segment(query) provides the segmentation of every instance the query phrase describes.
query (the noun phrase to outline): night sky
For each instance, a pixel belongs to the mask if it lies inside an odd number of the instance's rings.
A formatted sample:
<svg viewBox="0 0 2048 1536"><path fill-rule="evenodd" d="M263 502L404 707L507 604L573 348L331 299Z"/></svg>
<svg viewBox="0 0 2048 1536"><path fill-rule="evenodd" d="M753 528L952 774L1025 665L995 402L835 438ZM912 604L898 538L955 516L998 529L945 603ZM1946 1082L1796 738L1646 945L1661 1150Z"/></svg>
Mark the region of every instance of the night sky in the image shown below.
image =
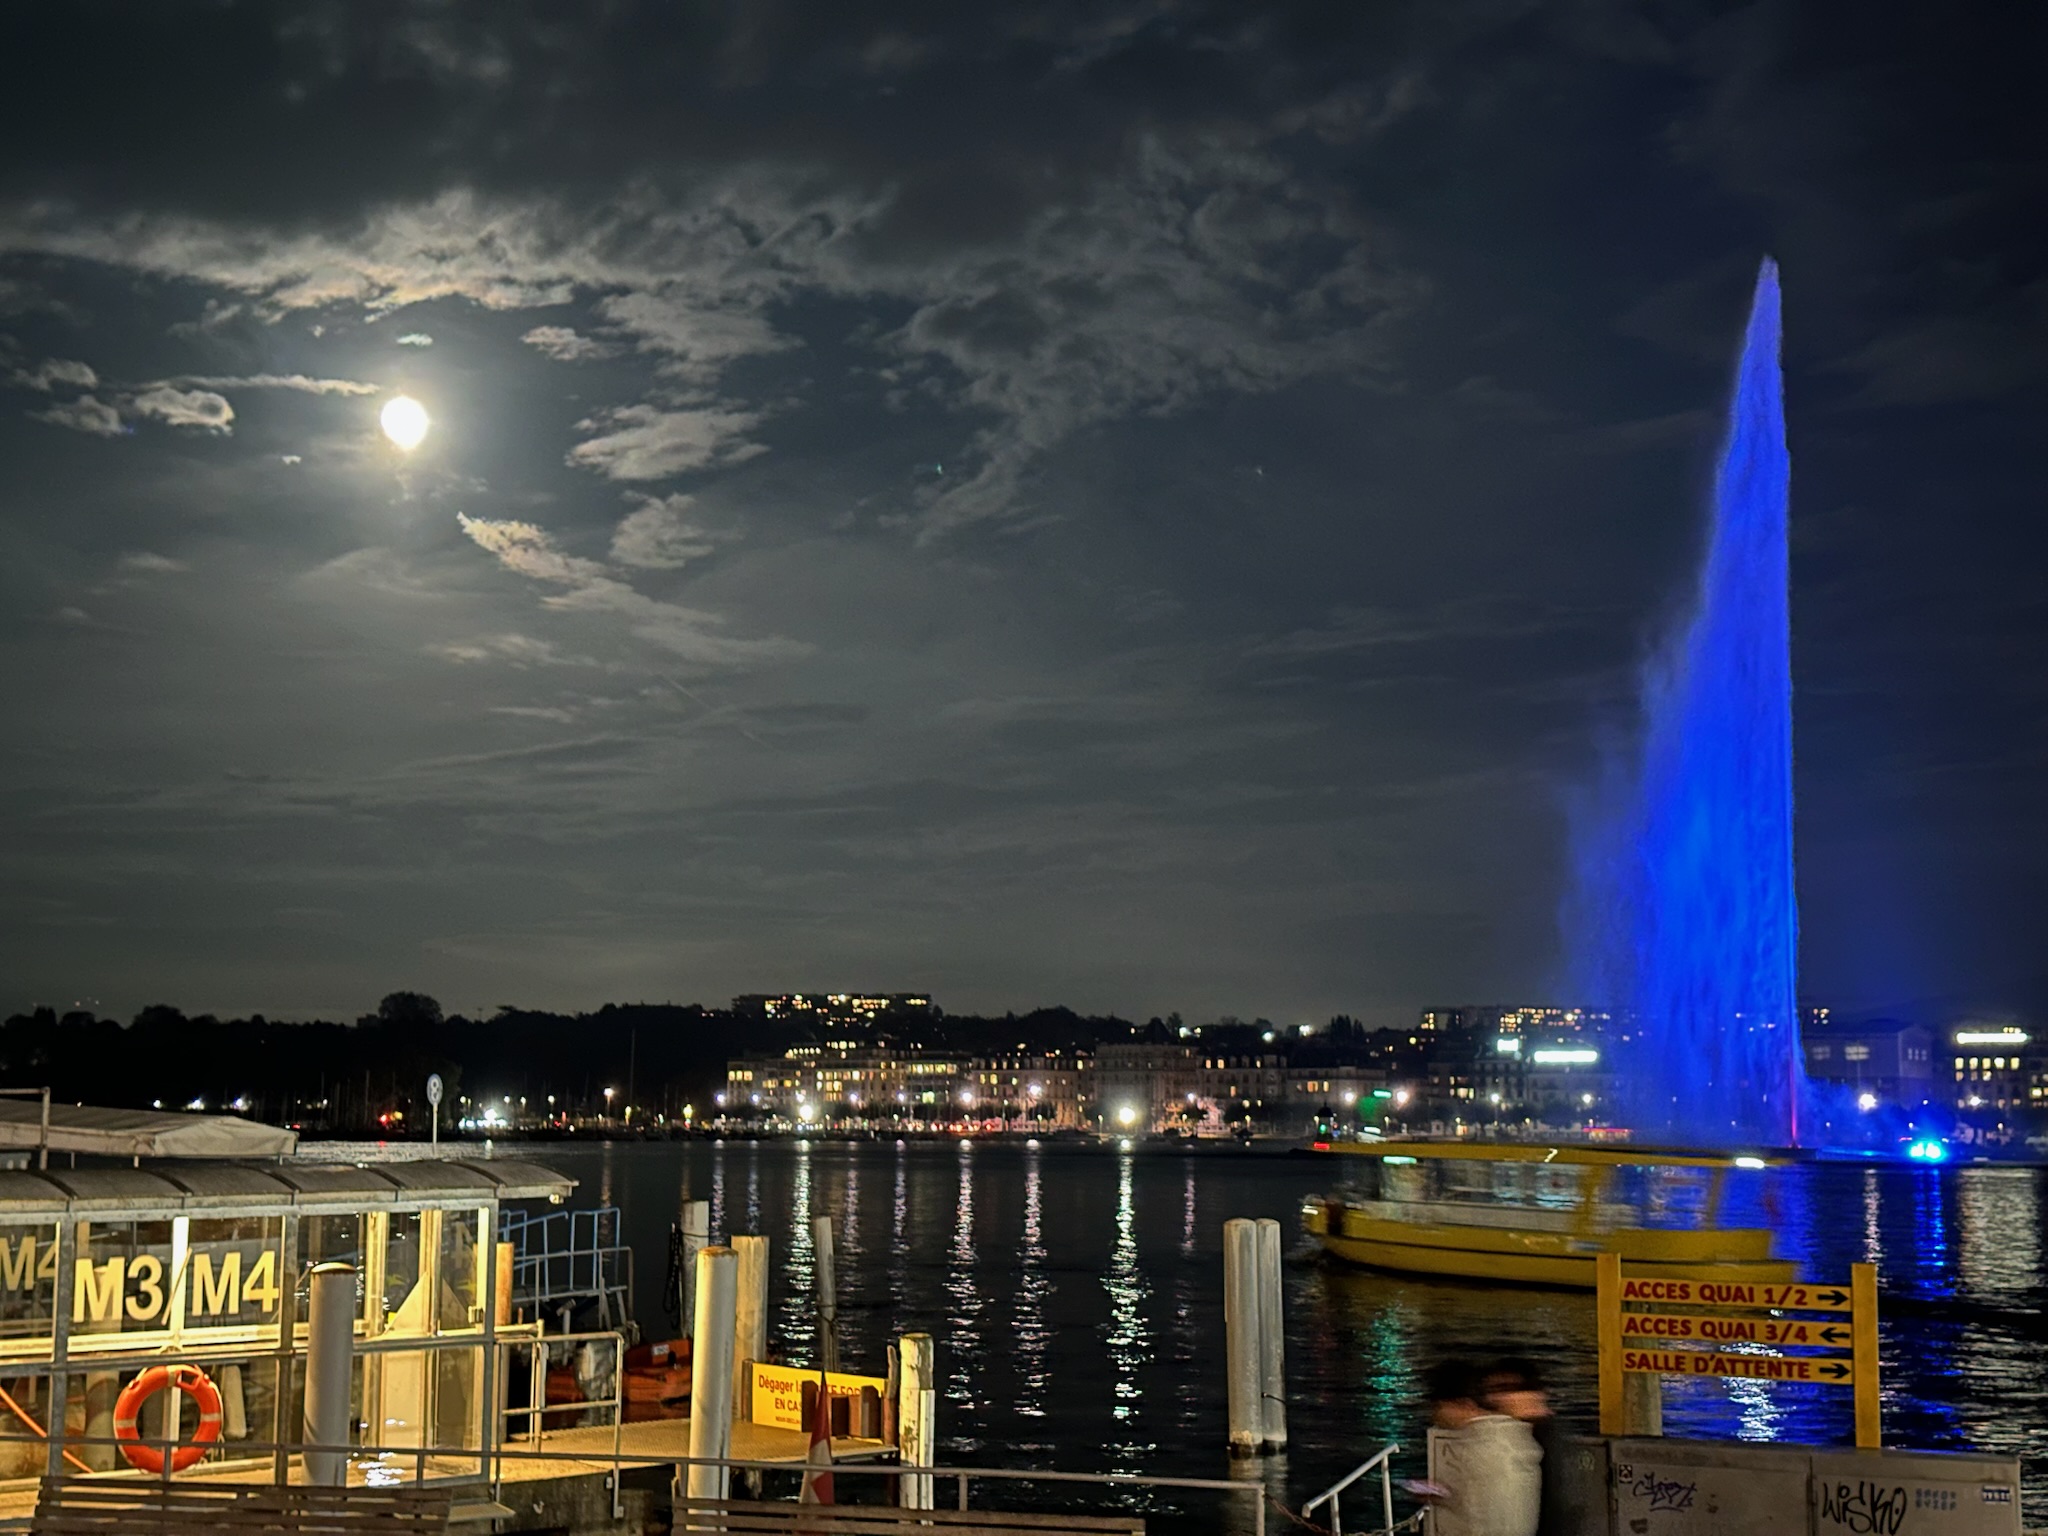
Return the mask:
<svg viewBox="0 0 2048 1536"><path fill-rule="evenodd" d="M1567 809L1632 732L1637 663L1686 596L1747 289L1766 252L1783 262L1791 445L1802 991L1839 1007L2048 1003L2048 601L2043 594L2048 332L2041 7L1584 3L1038 4L30 3L0 7L0 1002L353 1016L403 986L467 1011L820 987L928 988L945 1007L1395 1019L1428 1002L1545 1000L1557 991ZM411 455L379 433L379 409L403 391L434 418Z"/></svg>

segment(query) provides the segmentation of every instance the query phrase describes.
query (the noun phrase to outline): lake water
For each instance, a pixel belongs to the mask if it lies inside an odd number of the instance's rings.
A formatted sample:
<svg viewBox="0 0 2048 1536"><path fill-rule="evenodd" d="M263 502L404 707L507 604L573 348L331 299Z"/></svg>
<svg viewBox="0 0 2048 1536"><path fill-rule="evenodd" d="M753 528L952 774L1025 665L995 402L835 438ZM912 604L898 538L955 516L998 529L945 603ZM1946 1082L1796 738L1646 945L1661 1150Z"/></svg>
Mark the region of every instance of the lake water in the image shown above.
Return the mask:
<svg viewBox="0 0 2048 1536"><path fill-rule="evenodd" d="M835 1220L844 1368L882 1374L885 1344L903 1331L926 1330L938 1341L941 1463L1226 1477L1221 1225L1232 1216L1279 1218L1288 1236L1286 1299L1290 1451L1260 1469L1272 1490L1294 1508L1390 1440L1419 1449L1400 1458L1401 1475L1420 1476L1419 1373L1444 1355L1527 1354L1547 1369L1562 1412L1589 1430L1595 1417L1596 1366L1590 1294L1406 1280L1328 1263L1299 1231L1301 1199L1333 1188L1337 1171L1323 1159L1045 1145L816 1141L615 1144L531 1149L579 1182L574 1204L620 1206L637 1265L636 1311L648 1337L668 1332L660 1301L670 1223L683 1193L711 1201L714 1238L753 1232L772 1238L771 1347L792 1363L816 1363L809 1217L829 1213ZM2029 1519L2048 1507L2048 1264L2044 1264L2048 1171L2016 1168L1886 1168L1822 1164L1773 1171L1734 1191L1730 1219L1768 1221L1810 1278L1841 1279L1855 1260L1879 1265L1885 1443L1924 1450L1976 1449L2026 1457ZM1851 1393L1836 1388L1703 1380L1666 1384L1667 1434L1848 1443Z"/></svg>

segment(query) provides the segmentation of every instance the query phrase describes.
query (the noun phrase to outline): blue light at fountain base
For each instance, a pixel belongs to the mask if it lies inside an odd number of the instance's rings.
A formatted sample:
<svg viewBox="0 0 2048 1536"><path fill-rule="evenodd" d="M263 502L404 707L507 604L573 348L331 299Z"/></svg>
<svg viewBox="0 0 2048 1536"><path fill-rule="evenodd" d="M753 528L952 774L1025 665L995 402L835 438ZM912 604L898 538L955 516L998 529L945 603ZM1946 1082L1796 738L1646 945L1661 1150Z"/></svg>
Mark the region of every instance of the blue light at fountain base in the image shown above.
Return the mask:
<svg viewBox="0 0 2048 1536"><path fill-rule="evenodd" d="M1778 269L1766 260L1756 286L1716 483L1710 540L1687 619L1644 669L1643 724L1637 759L1602 807L1575 829L1576 892L1566 914L1582 995L1607 1001L1628 1041L1616 1045L1617 1090L1638 1140L1712 1145L1798 1145L1806 1087L1796 1005L1797 912L1793 877L1790 636L1787 550L1789 463L1784 426Z"/></svg>

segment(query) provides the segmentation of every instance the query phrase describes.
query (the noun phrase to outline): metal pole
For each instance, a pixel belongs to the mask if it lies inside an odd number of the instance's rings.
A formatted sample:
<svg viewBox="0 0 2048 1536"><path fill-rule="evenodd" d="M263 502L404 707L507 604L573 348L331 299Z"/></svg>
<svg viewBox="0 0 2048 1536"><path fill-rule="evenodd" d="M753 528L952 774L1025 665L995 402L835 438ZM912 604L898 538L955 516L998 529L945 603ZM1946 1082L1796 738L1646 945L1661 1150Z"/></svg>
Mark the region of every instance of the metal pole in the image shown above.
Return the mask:
<svg viewBox="0 0 2048 1536"><path fill-rule="evenodd" d="M273 1482L281 1487L289 1482L289 1462L291 1382L296 1355L295 1343L297 1299L296 1286L280 1288L277 1312L278 1342L272 1356L274 1367L270 1434L273 1447ZM277 1274L296 1274L299 1218L295 1212L280 1217L277 1244ZM366 1405L370 1397L366 1383ZM366 1416L374 1410L366 1407Z"/></svg>
<svg viewBox="0 0 2048 1536"><path fill-rule="evenodd" d="M1260 1379L1264 1450L1269 1453L1284 1451L1287 1445L1282 1246L1281 1224L1275 1219L1261 1219L1256 1223L1259 1270L1258 1306Z"/></svg>
<svg viewBox="0 0 2048 1536"><path fill-rule="evenodd" d="M734 1350L738 1257L731 1247L709 1245L698 1255L692 1357L692 1386L689 1451L691 1458L714 1459L730 1457ZM729 1470L721 1466L703 1465L694 1460L688 1471L686 1489L689 1498L724 1500L729 1493Z"/></svg>
<svg viewBox="0 0 2048 1536"><path fill-rule="evenodd" d="M812 1218L812 1230L815 1260L814 1267L817 1312L823 1369L830 1374L840 1370L837 1329L837 1307L833 1228L830 1216L821 1215Z"/></svg>
<svg viewBox="0 0 2048 1536"><path fill-rule="evenodd" d="M305 1394L301 1441L305 1445L342 1446L350 1442L350 1406L356 1294L356 1269L346 1263L322 1263L311 1270ZM302 1455L308 1484L319 1486L343 1486L346 1478L347 1453L339 1450L308 1450Z"/></svg>
<svg viewBox="0 0 2048 1536"><path fill-rule="evenodd" d="M47 1170L48 1166L50 1124L51 1120L51 1089L45 1086L41 1091L41 1105L39 1139L39 1169Z"/></svg>
<svg viewBox="0 0 2048 1536"><path fill-rule="evenodd" d="M1658 1375L1632 1372L1624 1376L1624 1417L1627 1435L1640 1437L1658 1437L1662 1435L1662 1377Z"/></svg>
<svg viewBox="0 0 2048 1536"><path fill-rule="evenodd" d="M738 1236L730 1244L737 1254L737 1306L732 1410L735 1421L750 1419L752 1393L749 1366L768 1361L767 1327L770 1239L765 1236Z"/></svg>
<svg viewBox="0 0 2048 1536"><path fill-rule="evenodd" d="M1851 1265L1851 1319L1855 1442L1858 1449L1876 1450L1882 1447L1879 1381L1878 1293L1876 1264L1864 1262Z"/></svg>
<svg viewBox="0 0 2048 1536"><path fill-rule="evenodd" d="M52 1351L45 1472L48 1477L64 1476L63 1447L68 1435L68 1405L71 1323L78 1264L90 1260L89 1223L58 1222L56 1232L57 1271L53 1290Z"/></svg>
<svg viewBox="0 0 2048 1536"><path fill-rule="evenodd" d="M686 1328L694 1326L697 1255L709 1245L710 1202L706 1200L686 1200L681 1203L679 1221L682 1239L682 1253L680 1313Z"/></svg>
<svg viewBox="0 0 2048 1536"><path fill-rule="evenodd" d="M1258 1327L1259 1262L1256 1223L1238 1217L1225 1222L1225 1307L1228 1447L1233 1456L1259 1455L1264 1436L1264 1418L1261 1401L1261 1356Z"/></svg>

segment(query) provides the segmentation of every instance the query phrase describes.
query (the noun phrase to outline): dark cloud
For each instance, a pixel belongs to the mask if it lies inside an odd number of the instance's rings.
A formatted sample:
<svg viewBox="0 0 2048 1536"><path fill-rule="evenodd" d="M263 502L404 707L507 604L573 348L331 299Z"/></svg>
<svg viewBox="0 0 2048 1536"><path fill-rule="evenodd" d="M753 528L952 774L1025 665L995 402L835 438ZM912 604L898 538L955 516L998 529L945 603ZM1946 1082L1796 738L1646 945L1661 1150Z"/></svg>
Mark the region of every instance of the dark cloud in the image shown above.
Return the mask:
<svg viewBox="0 0 2048 1536"><path fill-rule="evenodd" d="M1686 589L1744 290L1765 249L1785 262L1795 481L1808 983L1835 1001L2029 986L2046 870L2031 787L2048 663L2039 604L2011 575L2037 566L2044 312L2031 61L2043 22L1769 1L1744 7L1294 4L557 6L527 0L241 3L0 9L0 477L9 839L0 886L31 994L355 1011L403 979L461 1006L849 983L932 986L949 1005L1394 1014L1428 999L1524 996L1552 985L1562 797L1627 730L1635 660ZM424 400L435 430L408 456L376 434L383 397ZM1893 958L1870 962L1860 893L1877 881Z"/></svg>

